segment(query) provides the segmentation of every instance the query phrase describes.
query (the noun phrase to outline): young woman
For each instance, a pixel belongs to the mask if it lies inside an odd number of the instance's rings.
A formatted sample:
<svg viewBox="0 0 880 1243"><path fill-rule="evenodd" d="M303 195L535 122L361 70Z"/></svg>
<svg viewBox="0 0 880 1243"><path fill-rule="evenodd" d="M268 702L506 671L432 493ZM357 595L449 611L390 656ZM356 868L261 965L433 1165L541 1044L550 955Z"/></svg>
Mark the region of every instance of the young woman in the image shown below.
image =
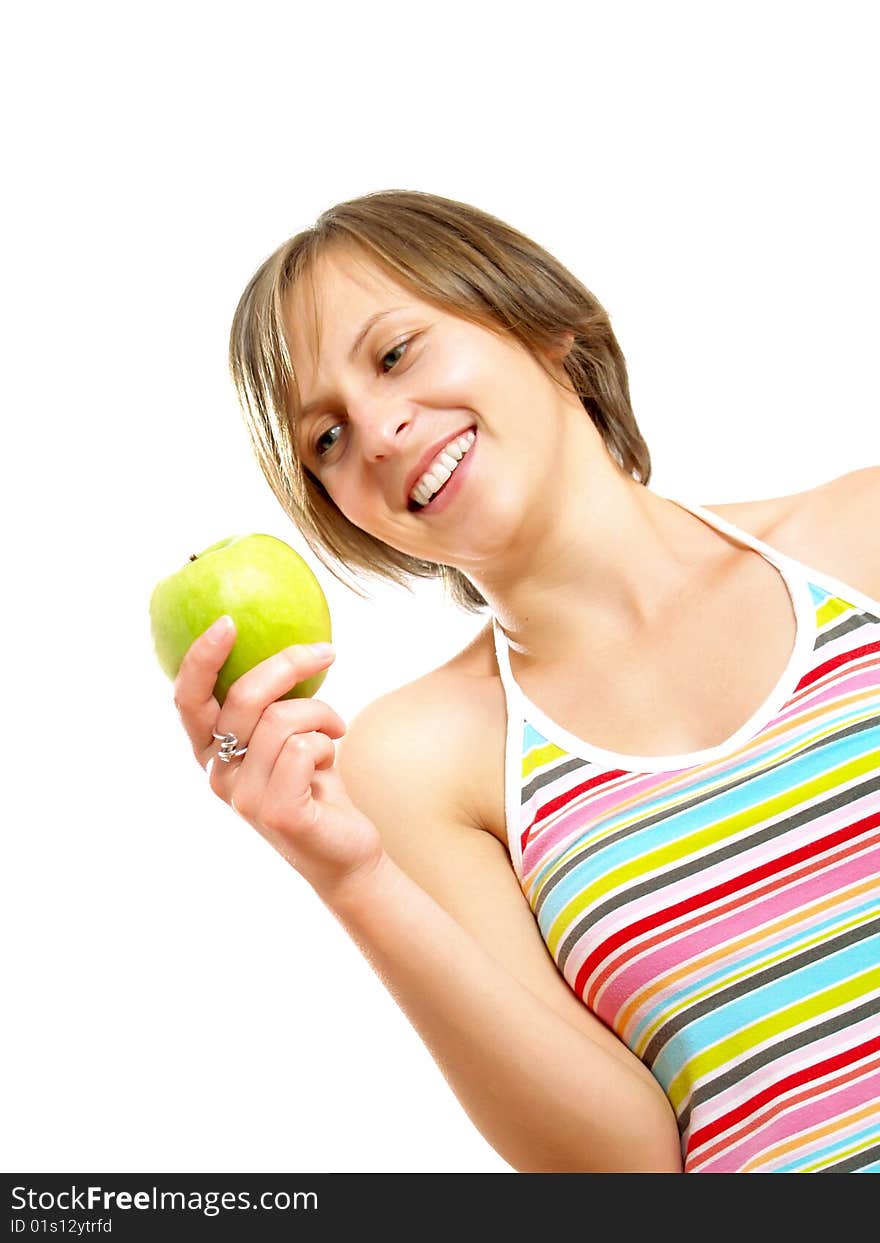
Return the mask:
<svg viewBox="0 0 880 1243"><path fill-rule="evenodd" d="M440 575L454 601L489 618L475 640L453 660L364 708L348 728L325 702L277 698L333 658L303 646L283 652L238 679L220 710L212 686L236 635L214 627L192 644L175 684L175 704L213 791L276 846L340 920L418 1031L471 1120L517 1171L743 1171L880 1169L880 575L878 467L870 467L798 496L705 509L649 491L650 458L630 406L625 363L603 307L560 263L523 234L470 206L426 194L388 191L338 205L264 261L242 296L232 324L230 365L259 460L272 489L325 565L392 577Z"/></svg>

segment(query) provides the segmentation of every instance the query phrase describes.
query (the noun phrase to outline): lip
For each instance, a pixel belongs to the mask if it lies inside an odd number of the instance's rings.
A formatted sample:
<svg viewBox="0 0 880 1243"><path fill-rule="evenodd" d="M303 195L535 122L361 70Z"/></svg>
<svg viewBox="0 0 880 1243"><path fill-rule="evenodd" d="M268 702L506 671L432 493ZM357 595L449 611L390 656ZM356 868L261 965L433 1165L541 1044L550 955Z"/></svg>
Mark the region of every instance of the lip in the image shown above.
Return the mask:
<svg viewBox="0 0 880 1243"><path fill-rule="evenodd" d="M404 496L404 505L409 508L410 495L415 485L428 468L431 463L444 448L453 440L471 430L477 431L473 423L469 423L454 433L448 434L425 452L406 480Z"/></svg>
<svg viewBox="0 0 880 1243"><path fill-rule="evenodd" d="M474 458L478 453L476 441L479 437L475 435L474 442L449 479L424 508L417 508L413 511L421 522L430 521L435 517L444 513L446 509L455 504L457 496L465 486L473 467Z"/></svg>

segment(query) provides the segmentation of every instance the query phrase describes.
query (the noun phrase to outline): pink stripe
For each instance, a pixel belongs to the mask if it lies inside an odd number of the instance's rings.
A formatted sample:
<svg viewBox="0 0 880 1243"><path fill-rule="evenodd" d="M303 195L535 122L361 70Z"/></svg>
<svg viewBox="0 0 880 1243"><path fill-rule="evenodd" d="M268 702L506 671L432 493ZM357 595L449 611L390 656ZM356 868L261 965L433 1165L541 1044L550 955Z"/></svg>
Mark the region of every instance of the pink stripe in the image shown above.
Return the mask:
<svg viewBox="0 0 880 1243"><path fill-rule="evenodd" d="M715 1173L734 1172L740 1169L757 1154L804 1131L820 1126L831 1118L838 1117L840 1129L847 1125L846 1113L863 1107L872 1099L880 1103L880 1073L874 1073L866 1078L860 1079L840 1090L806 1102L745 1141L719 1159L699 1167L702 1172ZM792 1149L778 1160L778 1165L785 1165L796 1159L799 1149ZM824 1145L834 1141L834 1132L824 1137Z"/></svg>
<svg viewBox="0 0 880 1243"><path fill-rule="evenodd" d="M685 1136L688 1141L693 1131L710 1125L714 1119L725 1116L742 1101L754 1098L770 1086L812 1064L818 1065L841 1052L842 1033L837 1031L785 1055L784 1060L763 1065L751 1074L736 1082L701 1106L698 1117L692 1117ZM769 1105L760 1107L754 1116L743 1120L726 1138L722 1135L715 1136L700 1150L691 1151L688 1143L689 1154L696 1160L704 1161L713 1156L719 1149L737 1141L741 1133L751 1130L772 1113L776 1101ZM875 1014L846 1029L845 1037L846 1047L853 1048L880 1035L880 1018ZM738 1061L731 1061L730 1066L735 1066L752 1055L748 1049ZM869 1071L873 1065L873 1058L865 1062L865 1070Z"/></svg>
<svg viewBox="0 0 880 1243"><path fill-rule="evenodd" d="M867 1077L872 1071L880 1069L880 1057L870 1057L860 1065L852 1064L841 1071L806 1086L801 1086L775 1098L772 1103L757 1110L727 1131L718 1135L702 1146L703 1150L699 1159L700 1163L707 1164L711 1158L732 1149L750 1132L755 1132L763 1125L768 1125L772 1119L794 1109L796 1105L824 1091L831 1092L836 1088L860 1080L867 1081ZM815 1138L812 1143L804 1145L800 1151L804 1154L815 1153L828 1139ZM863 1127L866 1123L862 1120L845 1125L840 1134ZM692 1166L696 1161L696 1148L688 1145L688 1160Z"/></svg>
<svg viewBox="0 0 880 1243"><path fill-rule="evenodd" d="M677 792L694 786L694 769L685 769L679 781L669 784L670 773L655 773L636 775L630 780L621 779L598 795L586 796L551 826L542 829L540 821L532 825L530 840L523 854L523 873L530 873L540 868L547 853L555 847L573 843L580 836L586 843L590 838L584 823L587 818L593 835L611 825L600 823L607 814L616 813L624 817L630 809L624 806L644 795L646 802L640 813L643 818L652 815L652 802L657 809L666 801L673 807ZM801 727L799 718L845 693L880 685L880 666L875 660L873 667L860 674L837 680L818 696L814 694L790 712L781 712L748 745L709 768L702 775L721 785L728 771L746 762L754 767L759 764L765 753L778 748ZM571 774L541 791L539 806L550 802L561 793L583 780L582 772L573 779ZM788 736L774 738L761 747L760 741L770 729L787 722L790 727ZM524 807L521 823L522 832L532 824L535 812ZM820 733L829 723L821 721L810 722L811 737Z"/></svg>
<svg viewBox="0 0 880 1243"><path fill-rule="evenodd" d="M713 787L723 785L728 772L747 762L751 768L759 767L763 754L782 745L783 739L778 737L765 746L748 751L742 749L704 768L683 770L676 780L674 769L658 773L623 773L615 782L579 799L569 812L563 813L558 821L532 823L536 813L532 801L523 807L521 815L521 831L532 825L529 845L523 857L528 856L528 872L538 870L550 849L563 848L581 837L585 844L604 830L610 834L614 829L613 821L603 822L608 813L624 818L635 811L641 796L644 805L637 811L640 818L650 817L666 803L674 815L676 797L693 798L693 785L705 783L705 792L710 794ZM570 774L542 790L538 805L549 804L562 793L583 781L583 773Z"/></svg>
<svg viewBox="0 0 880 1243"><path fill-rule="evenodd" d="M814 860L713 908L708 908L686 922L669 929L653 938L653 945L659 946L658 953L663 953L667 940L693 929L695 936L702 933L708 940L704 948L711 949L715 924L709 924L715 918L720 925L723 916L742 921L742 927L746 930L755 923L763 923L761 902L770 902L785 903L788 894L800 884L808 881L818 885L823 873L835 866L842 866L853 858L853 868L859 867L857 860L862 854L877 847L878 833L874 832L869 839L857 841L818 860ZM640 952L645 952L652 948L652 938L646 938L641 942L626 946L604 973L606 980L622 968ZM627 984L626 996L619 996L616 988L613 996L621 1007L636 990L636 984ZM632 969L640 971L641 961L632 964ZM678 944L668 947L669 953L675 954Z"/></svg>
<svg viewBox="0 0 880 1243"><path fill-rule="evenodd" d="M796 725L798 718L830 704L836 714L842 706L844 719L858 713L859 707L858 703L841 705L840 701L848 696L876 689L880 682L880 660L875 653L854 664L833 669L826 675L827 681L814 683L790 699L791 707L786 706L776 719L781 722L788 721ZM817 730L822 724L821 720L814 725ZM823 653L821 664L827 659Z"/></svg>
<svg viewBox="0 0 880 1243"><path fill-rule="evenodd" d="M779 892L775 897L752 903L711 924L639 958L617 974L595 999L595 1009L601 1008L604 1016L609 1012L616 1013L647 980L654 985L665 974L680 967L688 959L704 954L792 912L796 907L808 905L861 880L876 870L880 873L880 849L875 845L872 849L829 869L823 868L812 876ZM760 941L743 948L732 947L710 964L701 966L700 971L715 971L731 958L735 961L744 955L751 957L762 950L770 951L775 942L791 938L799 931L809 933L809 927L833 917L834 909L825 909L809 917L809 922L783 928ZM858 904L869 900L865 892L846 902ZM675 992L686 986L686 978L675 980ZM633 945L631 954L638 952Z"/></svg>
<svg viewBox="0 0 880 1243"><path fill-rule="evenodd" d="M623 778L610 789L603 787L603 793L577 801L571 810L563 814L557 822L542 830L536 837L535 830L523 857L524 870L528 859L528 871L539 867L545 856L555 847L564 845L567 839L582 837L585 843L601 829L609 827L600 823L606 812L615 810L622 801L636 800L643 793L652 798L654 790L663 780L663 774L649 774L629 780ZM555 787L551 786L542 791L545 796L541 802L550 802L556 795ZM572 781L572 774L567 774L565 780L570 785L577 785L582 776Z"/></svg>
<svg viewBox="0 0 880 1243"><path fill-rule="evenodd" d="M566 976L574 968L572 978L596 945L620 929L634 924L657 908L658 890L653 890L617 909L592 926L588 938L582 938L566 962ZM699 892L717 882L723 882L741 873L741 860L746 857L744 852L716 865L710 872L700 873L676 883L676 892L683 897ZM810 841L829 835L858 818L858 808L862 800L855 800L841 807L835 808L813 822ZM667 926L672 934L681 933L690 927L697 928L727 906L727 901L715 906L707 907L697 915ZM749 850L748 860L759 865L778 856L780 848L778 838ZM651 938L661 935L653 931L642 941L622 946L616 957L607 961L615 970L617 961L626 961L633 951L650 946ZM795 865L791 873L783 873L769 886L775 890L779 881L789 884L793 875L799 879L804 870L804 864ZM838 860L842 852L837 848L809 864L810 870ZM757 900L767 889L767 884L760 884L745 893L747 900ZM857 849L862 850L862 843L873 844L877 834L871 833L860 839ZM758 822L748 829L756 834L763 826L763 822ZM865 807L873 808L873 795L865 798ZM844 847L846 855L852 853L852 847ZM662 875L656 879L659 887L662 883Z"/></svg>

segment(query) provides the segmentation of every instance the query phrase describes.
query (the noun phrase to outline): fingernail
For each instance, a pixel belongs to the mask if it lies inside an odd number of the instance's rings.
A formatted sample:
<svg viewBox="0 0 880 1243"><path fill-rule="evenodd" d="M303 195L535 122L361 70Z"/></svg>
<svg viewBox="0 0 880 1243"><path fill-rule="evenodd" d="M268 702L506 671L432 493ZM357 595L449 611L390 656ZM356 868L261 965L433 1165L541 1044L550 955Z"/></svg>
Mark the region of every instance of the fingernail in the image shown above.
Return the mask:
<svg viewBox="0 0 880 1243"><path fill-rule="evenodd" d="M312 651L316 657L321 658L335 656L335 649L332 643L326 642L318 642L310 645Z"/></svg>
<svg viewBox="0 0 880 1243"><path fill-rule="evenodd" d="M220 639L226 637L231 631L234 624L233 619L228 615L221 615L208 629L205 633L208 637L215 639Z"/></svg>

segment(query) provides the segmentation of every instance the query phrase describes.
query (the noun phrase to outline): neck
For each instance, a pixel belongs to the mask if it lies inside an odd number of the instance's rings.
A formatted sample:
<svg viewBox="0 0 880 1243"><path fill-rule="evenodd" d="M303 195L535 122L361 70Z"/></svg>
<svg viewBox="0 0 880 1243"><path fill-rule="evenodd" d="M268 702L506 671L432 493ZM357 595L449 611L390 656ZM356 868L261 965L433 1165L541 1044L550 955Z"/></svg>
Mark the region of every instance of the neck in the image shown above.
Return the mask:
<svg viewBox="0 0 880 1243"><path fill-rule="evenodd" d="M549 502L490 564L465 571L486 600L513 648L530 661L548 665L570 657L573 652L647 640L674 603L680 603L729 552L714 532L691 513L630 478L613 462L589 420L580 420L599 443L578 454L576 444L559 458L568 465L554 485L543 490Z"/></svg>

